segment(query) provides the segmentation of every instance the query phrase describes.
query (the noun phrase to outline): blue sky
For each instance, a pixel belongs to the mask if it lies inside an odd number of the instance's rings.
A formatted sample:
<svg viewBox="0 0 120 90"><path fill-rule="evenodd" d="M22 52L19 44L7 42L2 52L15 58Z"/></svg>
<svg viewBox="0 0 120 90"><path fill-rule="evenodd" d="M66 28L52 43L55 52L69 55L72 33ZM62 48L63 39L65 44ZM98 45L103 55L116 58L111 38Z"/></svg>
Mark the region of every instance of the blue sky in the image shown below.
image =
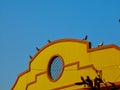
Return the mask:
<svg viewBox="0 0 120 90"><path fill-rule="evenodd" d="M86 35L88 35L88 41L92 43L92 47L96 47L97 46L99 42L104 42L105 45L112 44L112 43L117 45L120 46L120 22L119 24L118 20L120 17L120 0L47 0L11 0L0 0L0 90L9 90L12 86L14 83L16 79L18 74L22 72L28 68L28 64L30 60L29 55L33 56L36 52L35 46L36 48L36 46L40 48L46 44L48 39L52 41L57 39L66 38L72 38L81 39Z"/></svg>

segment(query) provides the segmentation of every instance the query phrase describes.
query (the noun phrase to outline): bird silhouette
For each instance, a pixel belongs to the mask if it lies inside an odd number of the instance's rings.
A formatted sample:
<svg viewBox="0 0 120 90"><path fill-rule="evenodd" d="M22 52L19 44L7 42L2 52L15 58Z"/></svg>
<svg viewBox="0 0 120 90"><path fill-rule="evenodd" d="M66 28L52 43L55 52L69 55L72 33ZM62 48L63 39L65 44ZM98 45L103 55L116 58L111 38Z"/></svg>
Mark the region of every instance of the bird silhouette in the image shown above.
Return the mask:
<svg viewBox="0 0 120 90"><path fill-rule="evenodd" d="M30 59L32 59L32 57L33 56L29 55Z"/></svg>
<svg viewBox="0 0 120 90"><path fill-rule="evenodd" d="M40 48L36 47L36 50L39 51L39 49Z"/></svg>
<svg viewBox="0 0 120 90"><path fill-rule="evenodd" d="M86 35L83 39L83 40L87 40L88 36Z"/></svg>
<svg viewBox="0 0 120 90"><path fill-rule="evenodd" d="M104 42L102 42L98 44L98 47L103 46Z"/></svg>
<svg viewBox="0 0 120 90"><path fill-rule="evenodd" d="M49 41L48 39L48 43L51 43L50 39Z"/></svg>

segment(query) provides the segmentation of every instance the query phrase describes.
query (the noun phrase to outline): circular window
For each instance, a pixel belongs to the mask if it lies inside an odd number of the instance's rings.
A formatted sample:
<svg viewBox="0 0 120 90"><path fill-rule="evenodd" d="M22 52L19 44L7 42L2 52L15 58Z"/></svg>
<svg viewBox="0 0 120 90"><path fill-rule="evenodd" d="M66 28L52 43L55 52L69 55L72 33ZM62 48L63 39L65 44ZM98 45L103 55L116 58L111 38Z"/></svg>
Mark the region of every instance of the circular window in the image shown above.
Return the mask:
<svg viewBox="0 0 120 90"><path fill-rule="evenodd" d="M63 70L63 63L60 57L57 56L57 57L52 58L49 64L48 72L49 71L48 73L50 77L50 79L55 80L56 80L60 77Z"/></svg>

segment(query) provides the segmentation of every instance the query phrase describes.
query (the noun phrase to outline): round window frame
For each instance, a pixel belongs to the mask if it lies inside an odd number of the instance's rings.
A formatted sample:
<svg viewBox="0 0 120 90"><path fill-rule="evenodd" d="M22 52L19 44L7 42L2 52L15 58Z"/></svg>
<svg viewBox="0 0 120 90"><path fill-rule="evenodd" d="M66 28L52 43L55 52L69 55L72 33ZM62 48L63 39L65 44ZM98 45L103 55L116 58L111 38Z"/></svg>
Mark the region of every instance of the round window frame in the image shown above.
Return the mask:
<svg viewBox="0 0 120 90"><path fill-rule="evenodd" d="M55 82L59 80L61 77L63 73L64 69L64 62L63 58L59 55L54 55L54 57L53 55L49 61L47 69L47 74L48 78L51 82ZM54 58L57 58L55 57L59 57L62 63L62 70L59 75L56 79L52 79L49 69L51 65L52 61L53 63Z"/></svg>

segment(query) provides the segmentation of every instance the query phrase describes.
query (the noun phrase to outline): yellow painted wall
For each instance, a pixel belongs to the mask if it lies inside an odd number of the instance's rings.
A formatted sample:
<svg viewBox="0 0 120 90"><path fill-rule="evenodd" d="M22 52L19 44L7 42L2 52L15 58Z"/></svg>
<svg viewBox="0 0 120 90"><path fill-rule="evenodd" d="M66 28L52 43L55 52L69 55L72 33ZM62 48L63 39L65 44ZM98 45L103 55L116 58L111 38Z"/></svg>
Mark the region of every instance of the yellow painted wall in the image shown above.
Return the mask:
<svg viewBox="0 0 120 90"><path fill-rule="evenodd" d="M85 79L87 75L90 76L91 79L94 79L97 74L95 70L102 70L102 78L107 81L117 82L120 81L120 76L119 78L120 72L120 48L117 46L113 45L103 46L95 48L91 48L89 47L89 43L83 40L69 39L60 39L62 40L57 40L50 43L49 43L39 50L36 54L32 59L29 64L29 69L19 75L15 83L11 89L12 90L57 90L61 89L66 90L72 90L80 88L80 86L77 86L73 84L76 82L82 81L80 80L80 76L83 76ZM48 72L48 67L50 60L55 56L59 56L62 58L63 62L63 71L59 79L55 81L53 81L51 80L49 75Z"/></svg>

